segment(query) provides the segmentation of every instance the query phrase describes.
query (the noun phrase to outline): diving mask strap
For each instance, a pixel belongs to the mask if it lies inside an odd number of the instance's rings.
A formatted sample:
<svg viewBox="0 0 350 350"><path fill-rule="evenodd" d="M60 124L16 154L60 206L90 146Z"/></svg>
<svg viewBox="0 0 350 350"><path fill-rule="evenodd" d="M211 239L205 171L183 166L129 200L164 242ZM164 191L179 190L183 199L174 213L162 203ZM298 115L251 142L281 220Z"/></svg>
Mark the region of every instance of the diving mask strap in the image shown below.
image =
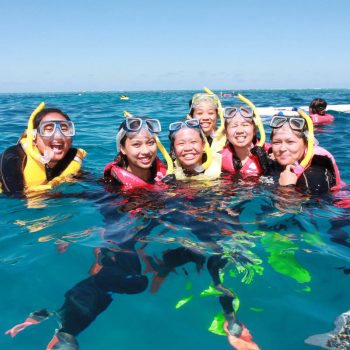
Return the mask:
<svg viewBox="0 0 350 350"><path fill-rule="evenodd" d="M238 98L244 103L251 107L253 110L253 111L255 118L255 123L257 126L259 130L260 135L260 139L257 145L258 146L262 147L265 144L266 136L264 128L260 114L257 109L255 105L248 99L242 95L240 94L238 94Z"/></svg>
<svg viewBox="0 0 350 350"><path fill-rule="evenodd" d="M46 164L50 162L51 158L49 154L49 152L45 152L44 156L39 154L34 151L33 142L36 138L37 132L34 128L34 120L38 113L42 111L45 107L45 103L41 102L38 106L32 113L28 121L27 130L27 141L26 150L29 155L34 159L42 163L42 164Z"/></svg>
<svg viewBox="0 0 350 350"><path fill-rule="evenodd" d="M224 128L225 119L224 118L224 111L222 107L221 101L220 100L217 96L213 91L206 87L204 87L204 91L209 94L217 97L218 107L218 112L220 120L220 126L218 129L218 133L223 132Z"/></svg>

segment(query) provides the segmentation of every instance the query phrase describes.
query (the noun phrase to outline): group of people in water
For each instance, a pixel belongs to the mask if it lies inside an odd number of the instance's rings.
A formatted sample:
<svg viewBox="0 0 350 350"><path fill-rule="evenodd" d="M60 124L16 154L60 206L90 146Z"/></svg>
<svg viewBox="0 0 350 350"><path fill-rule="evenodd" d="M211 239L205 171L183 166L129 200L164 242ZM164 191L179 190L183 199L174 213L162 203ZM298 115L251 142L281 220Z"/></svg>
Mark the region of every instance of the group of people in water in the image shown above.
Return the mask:
<svg viewBox="0 0 350 350"><path fill-rule="evenodd" d="M242 104L223 108L218 97L209 90L204 93L196 93L191 99L187 118L170 123L168 130L170 149L167 153L158 136L162 130L160 121L149 117L127 114L121 124L116 136L117 155L113 161L105 166L103 176L107 190L144 188L149 191L159 191L179 180L205 180L216 179L225 173L241 179L271 176L279 186L313 194L325 193L341 187L342 183L337 165L332 155L314 142L313 121L317 115L322 116L326 109L321 99L314 100L310 107L310 115L298 108L292 115L274 115L270 122L271 132L270 143L265 142L266 136L262 121L254 104L239 94ZM45 191L65 181L70 181L78 175L86 151L72 147L72 139L75 134L74 124L66 114L56 108L45 108L42 103L29 118L27 130L21 137L18 144L7 149L0 155L0 179L1 191L7 194L37 191ZM108 249L99 251L102 268L94 275L80 282L65 294L65 302L57 312L62 325L46 349L79 349L75 337L93 321L111 302L110 292L131 294L143 292L147 287L147 280L143 274L139 257L135 250L135 241L126 241L119 245L121 249L111 255ZM225 330L231 344L238 349L256 350L260 348L254 342L247 328L237 319L232 304L234 295L222 286L218 274L228 261L219 254L208 260L207 266L217 290L224 294L219 298L226 319ZM189 262L204 265L203 257L185 247L170 252L163 258L168 270ZM30 315L25 322L7 331L13 336L31 324L36 324L52 315L48 310L40 310ZM158 150L162 153L165 163L156 155Z"/></svg>

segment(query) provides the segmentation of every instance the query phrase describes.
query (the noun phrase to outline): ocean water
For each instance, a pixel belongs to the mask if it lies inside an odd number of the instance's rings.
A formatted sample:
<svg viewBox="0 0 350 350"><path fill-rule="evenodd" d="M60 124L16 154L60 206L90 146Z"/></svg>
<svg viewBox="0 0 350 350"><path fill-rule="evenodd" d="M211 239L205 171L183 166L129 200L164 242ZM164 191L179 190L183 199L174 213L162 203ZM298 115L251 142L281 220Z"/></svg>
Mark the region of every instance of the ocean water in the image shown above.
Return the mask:
<svg viewBox="0 0 350 350"><path fill-rule="evenodd" d="M213 239L224 250L229 262L224 270L224 285L234 291L239 301L237 316L248 328L261 349L274 350L313 349L303 342L307 337L332 330L336 316L350 309L349 287L350 275L350 227L349 210L338 205L339 195L348 198L348 186L340 193L315 198L299 195L291 197L278 191L266 181L244 183L223 179L209 183L191 182L157 194L138 191L134 193L106 193L100 181L104 166L115 157L115 136L124 111L159 118L164 131L160 137L165 147L169 145L166 131L169 123L183 118L188 111L188 102L194 91L168 91L124 92L92 92L45 94L0 94L0 133L2 137L0 152L17 141L25 127L30 113L41 101L65 111L76 124L77 133L73 143L89 152L84 164L85 172L82 181L62 185L44 196L28 198L0 196L0 269L1 273L0 304L1 323L0 348L21 350L44 349L58 326L55 318L28 328L13 339L3 334L7 329L23 321L30 312L44 307L54 311L62 305L65 292L87 277L95 261L96 248L107 247L114 250L123 239L135 237L139 252L161 262L164 252L181 247L190 247L207 258L218 253L207 240ZM231 349L226 337L208 330L216 316L222 312L217 295L202 296L212 283L206 265L199 271L194 263L188 263L167 274L156 292L151 292L157 283L156 272L146 268L146 263L141 259L150 286L142 293L131 295L114 293L111 305L77 338L81 349L184 349ZM259 106L288 106L307 105L315 97L325 98L329 104L350 104L350 90L250 90L240 92ZM350 114L333 112L335 123L316 128L316 139L335 156L343 181L350 183L350 153L348 143L350 136ZM224 107L236 103L232 99L223 99ZM122 94L130 96L130 101L119 101ZM103 232L109 232L108 241L103 237Z"/></svg>

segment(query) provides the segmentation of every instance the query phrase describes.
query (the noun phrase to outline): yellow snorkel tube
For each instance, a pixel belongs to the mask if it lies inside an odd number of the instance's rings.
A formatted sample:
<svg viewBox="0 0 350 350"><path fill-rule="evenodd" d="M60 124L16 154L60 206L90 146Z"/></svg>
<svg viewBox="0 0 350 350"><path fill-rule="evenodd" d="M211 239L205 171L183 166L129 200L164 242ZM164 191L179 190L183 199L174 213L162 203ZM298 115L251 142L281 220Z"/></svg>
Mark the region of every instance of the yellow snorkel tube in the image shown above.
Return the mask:
<svg viewBox="0 0 350 350"><path fill-rule="evenodd" d="M314 130L313 123L311 119L308 114L304 112L301 108L298 108L297 111L299 115L303 117L306 121L308 129L308 133L307 138L308 142L307 146L307 150L306 154L304 158L301 162L300 165L303 169L303 171L308 164L313 156L314 150Z"/></svg>
<svg viewBox="0 0 350 350"><path fill-rule="evenodd" d="M209 94L217 97L218 108L218 112L220 120L220 125L218 129L218 133L219 133L223 132L224 128L224 122L225 122L224 118L224 114L221 102L219 98L217 96L213 91L206 87L204 87L204 91Z"/></svg>
<svg viewBox="0 0 350 350"><path fill-rule="evenodd" d="M210 146L206 138L205 137L205 141L204 152L205 152L207 156L207 160L202 164L203 169L206 170L209 168L212 162L212 151Z"/></svg>
<svg viewBox="0 0 350 350"><path fill-rule="evenodd" d="M174 171L174 167L173 162L169 154L166 150L164 146L162 144L157 134L155 134L155 138L157 146L164 158L167 164L167 174L173 174ZM132 117L132 116L133 115L126 111L124 111L124 116L125 118Z"/></svg>
<svg viewBox="0 0 350 350"><path fill-rule="evenodd" d="M43 155L42 155L34 150L33 145L33 140L35 139L36 135L36 131L34 131L34 120L38 113L42 111L45 107L45 103L41 102L38 106L32 113L28 121L27 130L26 129L27 137L27 141L26 150L31 157L36 160L44 164L48 163L50 160L47 156Z"/></svg>
<svg viewBox="0 0 350 350"><path fill-rule="evenodd" d="M257 126L259 130L260 135L260 139L257 145L258 146L262 147L264 145L266 138L266 136L264 128L260 114L257 109L255 105L248 99L242 95L240 94L237 95L240 100L251 107L252 107L254 113L255 119L255 123Z"/></svg>

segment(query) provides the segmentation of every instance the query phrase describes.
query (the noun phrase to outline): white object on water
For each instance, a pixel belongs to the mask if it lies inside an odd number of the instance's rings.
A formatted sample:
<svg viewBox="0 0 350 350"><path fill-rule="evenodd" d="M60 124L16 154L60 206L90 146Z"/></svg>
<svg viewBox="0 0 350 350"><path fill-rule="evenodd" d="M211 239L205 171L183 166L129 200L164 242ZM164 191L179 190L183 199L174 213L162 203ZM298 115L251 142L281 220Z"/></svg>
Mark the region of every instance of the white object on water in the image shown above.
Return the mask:
<svg viewBox="0 0 350 350"><path fill-rule="evenodd" d="M296 113L292 111L294 107L274 107L270 106L272 107L257 107L257 109L261 115L266 116L272 116L278 113L279 112L286 112L287 116L290 113ZM350 104L344 104L340 105L328 105L326 110L329 111L335 111L339 112L350 113ZM297 106L304 110L308 111L309 110L309 106Z"/></svg>

